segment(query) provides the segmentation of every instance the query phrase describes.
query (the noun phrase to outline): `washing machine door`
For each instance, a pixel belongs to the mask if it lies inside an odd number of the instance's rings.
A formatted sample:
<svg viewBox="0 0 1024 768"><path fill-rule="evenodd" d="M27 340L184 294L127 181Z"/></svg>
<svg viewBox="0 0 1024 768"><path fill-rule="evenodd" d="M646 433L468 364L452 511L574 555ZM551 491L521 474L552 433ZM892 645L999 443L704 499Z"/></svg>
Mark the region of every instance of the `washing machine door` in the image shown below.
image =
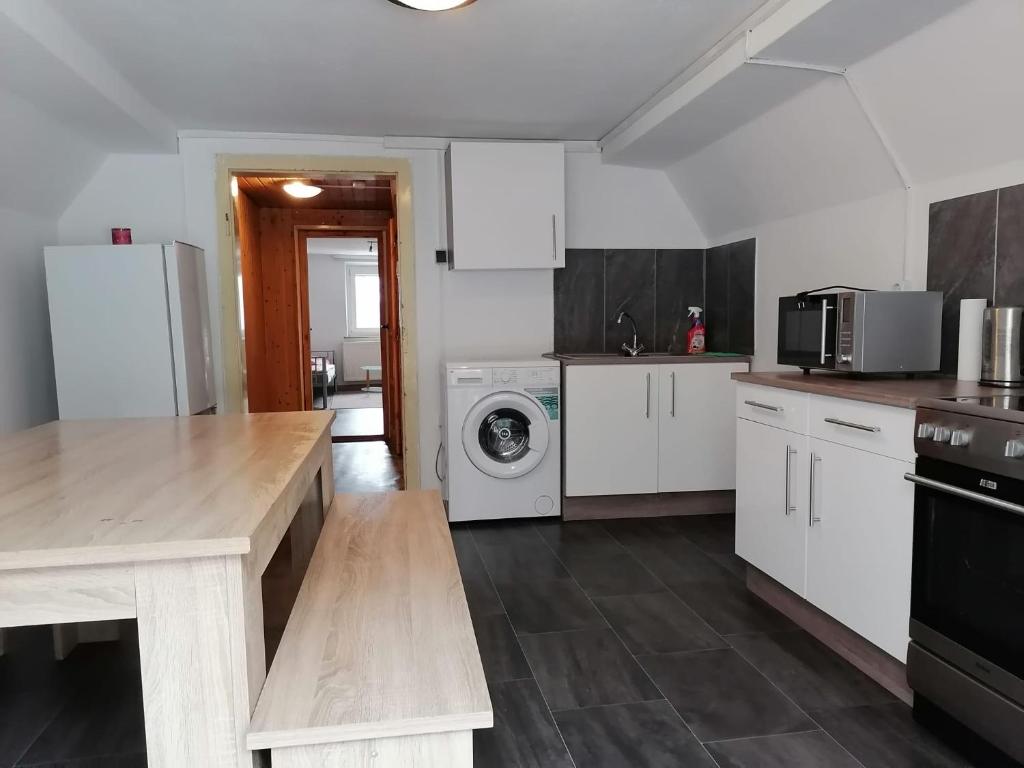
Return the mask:
<svg viewBox="0 0 1024 768"><path fill-rule="evenodd" d="M509 479L524 476L537 467L546 454L549 440L549 430L546 415L535 401L523 394L512 392L498 392L487 396L476 403L466 416L462 432L463 445L470 460L482 472L492 477Z"/></svg>

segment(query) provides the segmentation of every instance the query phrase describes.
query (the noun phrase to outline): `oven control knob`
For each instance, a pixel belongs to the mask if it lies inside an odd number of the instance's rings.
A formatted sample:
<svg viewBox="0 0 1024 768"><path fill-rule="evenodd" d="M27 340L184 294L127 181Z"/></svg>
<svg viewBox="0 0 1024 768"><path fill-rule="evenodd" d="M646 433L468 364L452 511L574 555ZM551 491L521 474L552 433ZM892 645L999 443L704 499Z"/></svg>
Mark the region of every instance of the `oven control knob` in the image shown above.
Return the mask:
<svg viewBox="0 0 1024 768"><path fill-rule="evenodd" d="M939 426L934 429L933 441L937 443L947 443L951 440L952 430L947 427Z"/></svg>
<svg viewBox="0 0 1024 768"><path fill-rule="evenodd" d="M965 447L969 445L971 436L969 431L964 429L955 429L952 433L950 441L950 444L955 447Z"/></svg>
<svg viewBox="0 0 1024 768"><path fill-rule="evenodd" d="M927 423L922 423L918 425L917 432L917 438L925 440L929 440L932 439L935 433L935 425Z"/></svg>
<svg viewBox="0 0 1024 768"><path fill-rule="evenodd" d="M1024 458L1024 440L1011 440L1006 443L1004 456L1008 458L1015 459L1019 459Z"/></svg>

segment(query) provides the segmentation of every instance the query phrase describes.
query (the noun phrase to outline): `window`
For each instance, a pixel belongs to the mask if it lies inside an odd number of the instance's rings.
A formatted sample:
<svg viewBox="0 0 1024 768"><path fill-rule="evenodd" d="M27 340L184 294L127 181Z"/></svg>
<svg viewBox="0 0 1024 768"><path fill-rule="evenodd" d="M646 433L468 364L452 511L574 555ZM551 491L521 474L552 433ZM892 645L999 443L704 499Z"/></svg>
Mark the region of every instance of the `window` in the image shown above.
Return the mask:
<svg viewBox="0 0 1024 768"><path fill-rule="evenodd" d="M380 332L380 284L377 263L351 262L346 265L347 336L352 337L367 337L378 336Z"/></svg>

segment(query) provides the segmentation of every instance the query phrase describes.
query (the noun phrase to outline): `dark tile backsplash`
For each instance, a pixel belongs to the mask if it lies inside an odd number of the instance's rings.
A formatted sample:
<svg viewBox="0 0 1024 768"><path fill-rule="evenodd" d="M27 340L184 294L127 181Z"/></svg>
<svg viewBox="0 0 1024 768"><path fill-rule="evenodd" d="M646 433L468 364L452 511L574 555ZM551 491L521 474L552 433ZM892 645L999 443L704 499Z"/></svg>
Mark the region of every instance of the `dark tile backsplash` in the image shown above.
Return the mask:
<svg viewBox="0 0 1024 768"><path fill-rule="evenodd" d="M652 250L606 250L605 255L605 352L617 352L623 343L632 342L632 325L625 318L621 324L615 324L615 317L621 311L626 311L635 319L639 332L639 340L647 350L654 350L655 324L656 251Z"/></svg>
<svg viewBox="0 0 1024 768"><path fill-rule="evenodd" d="M555 321L554 335L556 352L618 352L623 342L631 341L632 329L627 321L620 325L613 323L617 312L625 310L637 320L641 341L649 351L686 353L689 306L704 306L709 351L723 351L753 354L754 280L755 243L754 239L712 249L652 249L566 250L566 268L554 271Z"/></svg>
<svg viewBox="0 0 1024 768"><path fill-rule="evenodd" d="M958 359L959 311L960 300L966 298L987 298L993 305L1024 305L1024 185L960 197L932 204L929 214L928 289L944 291L941 369L945 374L956 374Z"/></svg>

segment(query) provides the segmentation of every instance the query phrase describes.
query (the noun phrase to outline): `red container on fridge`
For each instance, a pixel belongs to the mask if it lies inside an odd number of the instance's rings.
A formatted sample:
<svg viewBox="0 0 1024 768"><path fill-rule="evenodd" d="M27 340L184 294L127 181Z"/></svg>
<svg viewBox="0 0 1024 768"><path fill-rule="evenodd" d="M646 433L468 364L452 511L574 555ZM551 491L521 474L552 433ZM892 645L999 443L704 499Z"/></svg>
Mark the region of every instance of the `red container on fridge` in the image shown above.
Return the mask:
<svg viewBox="0 0 1024 768"><path fill-rule="evenodd" d="M132 236L130 228L111 228L111 240L113 245L123 245L132 244Z"/></svg>

